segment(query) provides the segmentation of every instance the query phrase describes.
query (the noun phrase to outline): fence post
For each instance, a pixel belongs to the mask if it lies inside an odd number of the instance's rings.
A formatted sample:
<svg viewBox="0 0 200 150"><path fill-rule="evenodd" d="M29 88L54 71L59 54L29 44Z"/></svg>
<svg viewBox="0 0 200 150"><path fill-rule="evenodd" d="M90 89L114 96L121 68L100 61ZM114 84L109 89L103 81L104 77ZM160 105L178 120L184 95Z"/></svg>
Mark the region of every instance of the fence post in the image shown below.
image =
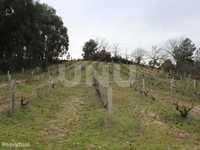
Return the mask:
<svg viewBox="0 0 200 150"><path fill-rule="evenodd" d="M142 95L145 95L145 79L143 77L142 82L142 91L141 89Z"/></svg>
<svg viewBox="0 0 200 150"><path fill-rule="evenodd" d="M112 120L112 85L110 81L108 88L108 92L107 90L108 94L107 92L108 100L108 104L107 108L108 114L108 120L111 124Z"/></svg>
<svg viewBox="0 0 200 150"><path fill-rule="evenodd" d="M10 108L10 112L12 115L15 111L15 101L16 87L16 80L12 80L11 83L11 95Z"/></svg>
<svg viewBox="0 0 200 150"><path fill-rule="evenodd" d="M33 70L31 73L32 79L33 79L34 74Z"/></svg>
<svg viewBox="0 0 200 150"><path fill-rule="evenodd" d="M22 69L22 74L26 73L25 72L25 69L23 67Z"/></svg>
<svg viewBox="0 0 200 150"><path fill-rule="evenodd" d="M55 87L55 84L53 79L51 79L53 78L49 79L49 91Z"/></svg>
<svg viewBox="0 0 200 150"><path fill-rule="evenodd" d="M133 86L133 78L131 77L129 77L129 85L131 89Z"/></svg>
<svg viewBox="0 0 200 150"><path fill-rule="evenodd" d="M196 90L197 86L197 79L196 81L194 78L193 83L194 90Z"/></svg>
<svg viewBox="0 0 200 150"><path fill-rule="evenodd" d="M171 98L173 95L173 90L175 86L174 82L174 78L173 77L170 81L170 92Z"/></svg>
<svg viewBox="0 0 200 150"><path fill-rule="evenodd" d="M7 73L8 79L9 82L11 79L10 71L8 71Z"/></svg>

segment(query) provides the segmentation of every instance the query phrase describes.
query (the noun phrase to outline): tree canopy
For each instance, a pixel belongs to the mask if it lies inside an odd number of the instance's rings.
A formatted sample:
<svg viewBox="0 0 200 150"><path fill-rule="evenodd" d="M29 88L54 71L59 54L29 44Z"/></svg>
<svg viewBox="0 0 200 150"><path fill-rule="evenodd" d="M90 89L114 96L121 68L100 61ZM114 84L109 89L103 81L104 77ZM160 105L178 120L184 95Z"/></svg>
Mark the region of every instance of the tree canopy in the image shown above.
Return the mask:
<svg viewBox="0 0 200 150"><path fill-rule="evenodd" d="M93 59L93 58L95 54L98 49L98 42L92 39L90 39L90 40L86 42L83 48L83 53L84 51L83 56L83 58L87 60L92 59Z"/></svg>
<svg viewBox="0 0 200 150"><path fill-rule="evenodd" d="M192 67L194 61L193 60L193 55L196 49L195 45L192 42L189 38L185 38L180 44L181 45L176 46L173 51L173 56L176 62L176 68L179 73L187 72L189 73L193 70L190 70Z"/></svg>
<svg viewBox="0 0 200 150"><path fill-rule="evenodd" d="M4 71L11 70L18 70L24 68L32 68L38 66L45 68L48 64L53 63L61 56L68 51L68 38L67 29L64 25L62 19L56 15L56 11L51 7L45 4L40 4L39 2L31 0L1 0L0 3L0 70Z"/></svg>

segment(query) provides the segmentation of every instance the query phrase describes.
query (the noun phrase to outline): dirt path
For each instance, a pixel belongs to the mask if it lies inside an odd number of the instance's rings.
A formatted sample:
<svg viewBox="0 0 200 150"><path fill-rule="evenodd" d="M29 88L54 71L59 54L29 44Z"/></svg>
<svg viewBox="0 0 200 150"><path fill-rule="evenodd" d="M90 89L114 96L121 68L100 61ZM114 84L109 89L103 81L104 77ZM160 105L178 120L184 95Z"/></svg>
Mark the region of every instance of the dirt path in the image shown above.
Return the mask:
<svg viewBox="0 0 200 150"><path fill-rule="evenodd" d="M79 98L73 97L69 97L71 98L66 99L64 103L62 105L62 110L56 113L48 123L48 127L43 130L42 133L43 137L45 137L44 141L48 148L49 149L55 148L57 149L61 149L62 147L63 142L68 138L79 125L78 120L79 122L79 110L81 102Z"/></svg>

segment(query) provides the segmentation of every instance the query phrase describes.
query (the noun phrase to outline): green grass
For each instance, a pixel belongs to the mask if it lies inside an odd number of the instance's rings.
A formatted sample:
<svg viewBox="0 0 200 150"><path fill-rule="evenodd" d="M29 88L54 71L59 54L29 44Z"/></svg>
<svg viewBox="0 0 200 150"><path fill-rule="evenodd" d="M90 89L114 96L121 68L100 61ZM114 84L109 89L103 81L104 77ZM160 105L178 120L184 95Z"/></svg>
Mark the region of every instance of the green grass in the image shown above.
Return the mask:
<svg viewBox="0 0 200 150"><path fill-rule="evenodd" d="M80 84L73 87L65 86L65 82L56 82L56 89L49 89L48 80L50 76L46 73L39 73L32 78L29 71L22 75L19 73L13 77L18 81L27 81L17 84L17 88L16 99L17 97L16 113L10 117L8 114L8 105L4 106L0 104L0 117L1 121L0 126L0 142L13 143L11 142L30 143L31 147L20 149L41 150L52 150L56 149L69 150L149 150L183 150L181 149L193 150L200 149L200 108L200 99L192 94L192 80L177 81L178 90L172 99L170 95L169 85L170 79L168 79L160 72L139 67L137 75L138 79L135 85L138 90L141 86L141 80L142 74L145 74L146 87L157 100L154 100L150 97L144 97L134 88L123 88L119 86L114 81L113 86L113 117L111 125L106 123L107 111L101 105L95 93L94 88L85 83L87 79L86 73L90 74L93 72L88 66L92 66L97 70L97 74L101 79L105 79L105 74L102 73L105 67L110 68L114 73L116 68L109 63L84 61L86 62L78 62L67 66L65 70L67 79L74 82L74 69L81 65ZM195 109L190 113L188 118L184 120L180 116L173 105L174 101L189 104L194 103ZM0 88L0 102L9 101L10 97L10 91L8 82L5 75L0 75L0 85L7 85ZM121 80L128 79L129 69L129 65L120 65ZM23 95L30 103L28 107L24 109L20 108L20 99ZM52 66L49 70L54 78L56 78L56 66ZM105 99L107 87L102 88ZM0 145L0 149L4 150L9 149ZM109 73L109 79L113 80L113 75Z"/></svg>

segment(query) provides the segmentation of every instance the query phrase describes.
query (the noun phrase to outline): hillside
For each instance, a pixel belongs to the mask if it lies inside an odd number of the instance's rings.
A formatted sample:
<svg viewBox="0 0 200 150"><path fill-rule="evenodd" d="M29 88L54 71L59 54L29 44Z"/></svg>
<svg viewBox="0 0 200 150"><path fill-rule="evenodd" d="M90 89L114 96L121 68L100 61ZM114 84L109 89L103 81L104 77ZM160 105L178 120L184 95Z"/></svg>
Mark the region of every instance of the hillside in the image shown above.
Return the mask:
<svg viewBox="0 0 200 150"><path fill-rule="evenodd" d="M140 67L124 65L114 65L110 63L98 62L81 61L70 64L59 65L61 67L53 66L49 68L49 73L41 73L36 69L32 74L30 70L23 73L14 74L12 78L17 80L16 95L16 112L12 115L8 115L9 103L11 93L10 86L10 82L8 82L7 75L0 75L0 116L1 120L0 125L0 142L11 143L28 143L31 145L24 149L39 150L52 150L56 149L67 150L143 150L196 150L200 149L200 86L198 86L194 94L193 80L188 79L176 81L173 93L170 93L170 79L161 71ZM112 81L112 122L106 124L107 112L100 102L92 85L92 79L93 67L99 80L103 84L101 87L102 98L107 99L107 80ZM194 105L194 107L189 114L188 118L182 119L174 104L176 102L187 106ZM133 73L134 83L132 88L124 81L129 79L129 72ZM29 103L25 108L20 108L20 100L23 96ZM148 92L146 96L141 94L141 86L144 78L145 82L145 88ZM1 145L0 149L10 149ZM64 83L63 77L69 80Z"/></svg>

